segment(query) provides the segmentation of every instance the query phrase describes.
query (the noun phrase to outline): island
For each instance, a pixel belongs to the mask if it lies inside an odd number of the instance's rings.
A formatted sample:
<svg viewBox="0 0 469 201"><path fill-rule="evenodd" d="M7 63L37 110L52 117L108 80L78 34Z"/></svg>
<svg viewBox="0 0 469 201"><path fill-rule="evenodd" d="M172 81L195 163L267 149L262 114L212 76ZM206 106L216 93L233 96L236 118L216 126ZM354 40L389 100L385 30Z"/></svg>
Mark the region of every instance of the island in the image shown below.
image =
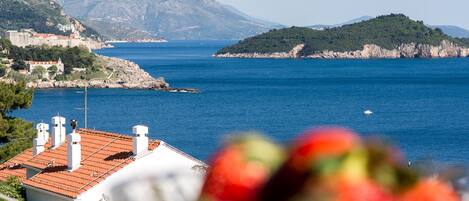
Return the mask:
<svg viewBox="0 0 469 201"><path fill-rule="evenodd" d="M404 15L400 14L391 14L382 16L366 21L334 28L319 30L302 27L293 27L276 30L272 30L266 33L245 39L234 45L219 50L214 56L221 58L321 58L332 59L336 58L351 59L390 58L435 58L458 57L469 57L469 39L461 38L454 38L447 35L437 28L434 29L427 26L421 21L415 21Z"/></svg>

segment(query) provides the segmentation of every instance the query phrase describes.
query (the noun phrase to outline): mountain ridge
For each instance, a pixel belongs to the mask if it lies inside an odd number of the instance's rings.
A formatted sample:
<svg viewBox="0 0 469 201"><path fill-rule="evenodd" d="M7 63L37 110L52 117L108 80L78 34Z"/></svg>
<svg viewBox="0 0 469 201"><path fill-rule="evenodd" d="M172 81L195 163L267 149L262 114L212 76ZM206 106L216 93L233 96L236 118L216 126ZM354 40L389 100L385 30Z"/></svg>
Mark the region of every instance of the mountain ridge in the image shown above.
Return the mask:
<svg viewBox="0 0 469 201"><path fill-rule="evenodd" d="M453 37L462 38L469 38L469 30L466 29L458 26L450 25L430 25L430 27L436 28L440 28L443 32Z"/></svg>
<svg viewBox="0 0 469 201"><path fill-rule="evenodd" d="M184 40L191 39L240 39L258 34L269 30L271 27L260 21L253 21L232 11L222 4L214 0L179 0L175 1L157 0L143 0L139 1L129 0L122 0L118 1L110 0L60 0L66 12L79 19L105 36L110 39L131 38L162 37L168 39L180 39Z"/></svg>

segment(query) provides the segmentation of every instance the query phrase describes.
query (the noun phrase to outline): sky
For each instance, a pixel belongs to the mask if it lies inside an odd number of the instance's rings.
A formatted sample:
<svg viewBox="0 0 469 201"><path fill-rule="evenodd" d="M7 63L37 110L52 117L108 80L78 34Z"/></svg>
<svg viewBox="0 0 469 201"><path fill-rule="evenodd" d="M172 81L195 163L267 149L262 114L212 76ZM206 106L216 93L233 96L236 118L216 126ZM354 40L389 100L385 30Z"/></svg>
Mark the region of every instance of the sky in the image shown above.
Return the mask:
<svg viewBox="0 0 469 201"><path fill-rule="evenodd" d="M290 26L301 26L319 24L336 24L344 22L363 16L375 16L392 13L403 13L415 20L423 20L426 24L437 25L454 25L469 29L469 0L218 0L222 3L231 5L251 16L279 23Z"/></svg>

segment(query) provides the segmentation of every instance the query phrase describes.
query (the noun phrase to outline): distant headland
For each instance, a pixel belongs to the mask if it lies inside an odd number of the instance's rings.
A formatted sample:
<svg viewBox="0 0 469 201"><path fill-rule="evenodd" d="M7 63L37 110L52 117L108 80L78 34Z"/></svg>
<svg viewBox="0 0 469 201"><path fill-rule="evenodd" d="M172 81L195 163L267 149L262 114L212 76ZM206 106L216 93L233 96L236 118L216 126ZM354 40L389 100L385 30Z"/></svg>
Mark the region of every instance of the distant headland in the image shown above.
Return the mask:
<svg viewBox="0 0 469 201"><path fill-rule="evenodd" d="M124 39L117 39L109 40L105 41L106 44L119 43L164 43L169 42L163 38L126 38Z"/></svg>
<svg viewBox="0 0 469 201"><path fill-rule="evenodd" d="M426 26L422 21L415 21L402 14L392 14L390 15L382 16L362 22L329 29L319 30L315 30L310 28L294 27L276 30L272 30L266 33L243 40L236 44L219 50L214 56L221 58L321 58L332 59L336 58L353 59L384 58L435 58L458 57L469 57L469 38L454 38L445 34L438 28L434 29Z"/></svg>

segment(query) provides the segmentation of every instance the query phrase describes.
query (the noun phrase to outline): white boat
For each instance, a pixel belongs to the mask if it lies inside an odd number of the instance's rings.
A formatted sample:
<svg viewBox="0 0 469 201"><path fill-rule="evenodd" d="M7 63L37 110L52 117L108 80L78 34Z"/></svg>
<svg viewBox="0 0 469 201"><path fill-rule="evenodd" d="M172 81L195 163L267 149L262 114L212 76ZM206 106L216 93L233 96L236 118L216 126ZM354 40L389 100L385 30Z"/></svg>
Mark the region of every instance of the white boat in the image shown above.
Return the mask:
<svg viewBox="0 0 469 201"><path fill-rule="evenodd" d="M363 112L365 115L369 115L368 116L373 114L374 113L370 110L366 110Z"/></svg>

